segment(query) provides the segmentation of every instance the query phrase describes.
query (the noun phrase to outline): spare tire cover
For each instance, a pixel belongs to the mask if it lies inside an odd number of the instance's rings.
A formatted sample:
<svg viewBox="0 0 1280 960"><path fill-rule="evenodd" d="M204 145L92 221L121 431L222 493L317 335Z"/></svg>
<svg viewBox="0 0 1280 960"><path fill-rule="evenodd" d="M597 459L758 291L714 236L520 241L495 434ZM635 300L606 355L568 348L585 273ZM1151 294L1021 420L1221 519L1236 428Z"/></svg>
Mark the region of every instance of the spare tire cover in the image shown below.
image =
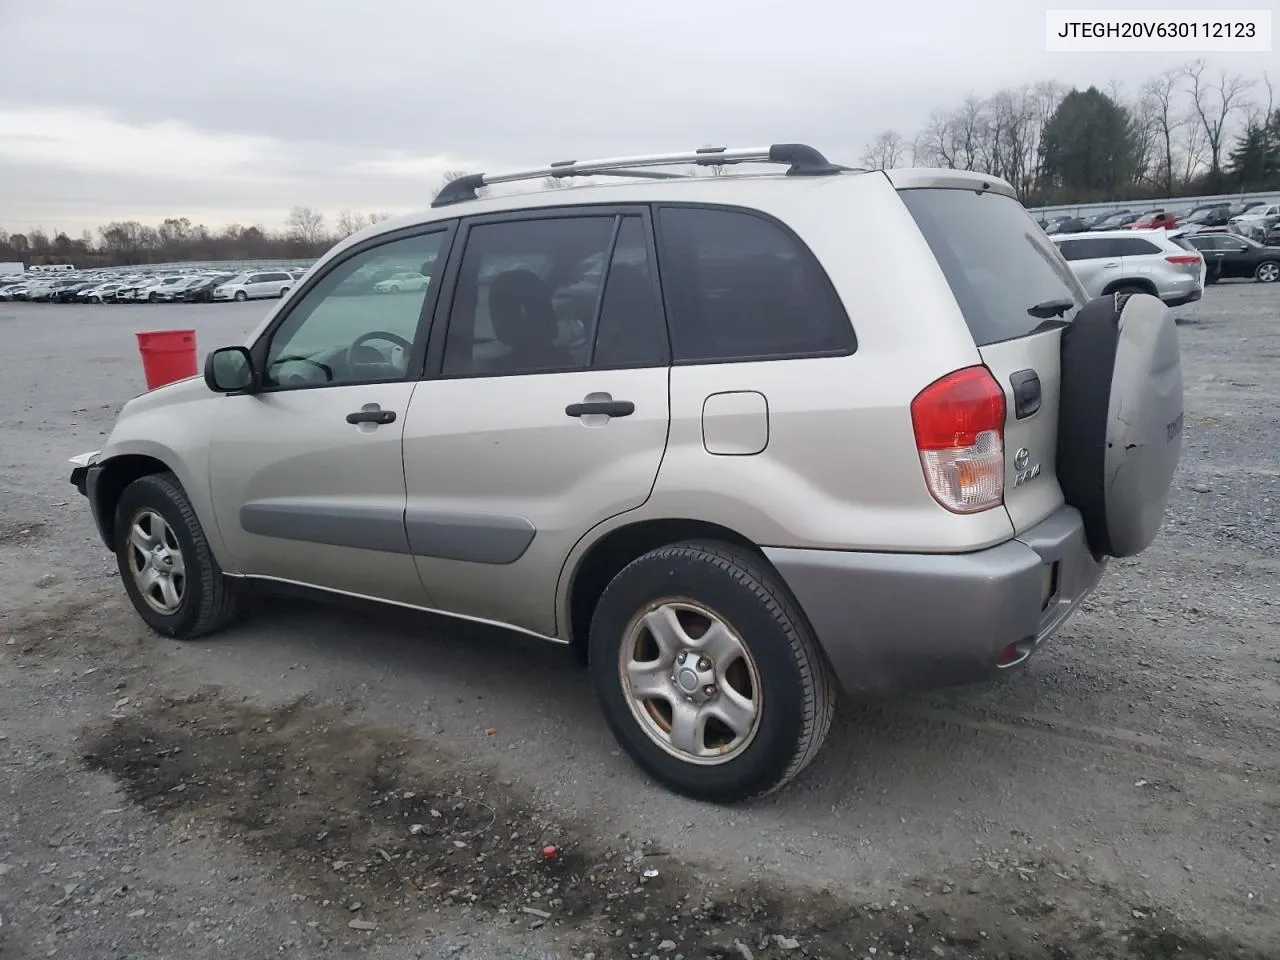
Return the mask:
<svg viewBox="0 0 1280 960"><path fill-rule="evenodd" d="M1066 502L1081 512L1089 545L1096 556L1128 557L1142 552L1154 541L1163 519L1172 479L1180 457L1183 422L1183 388L1177 328L1164 302L1149 294L1111 295L1092 299L1063 331L1061 350L1061 385L1056 469Z"/></svg>

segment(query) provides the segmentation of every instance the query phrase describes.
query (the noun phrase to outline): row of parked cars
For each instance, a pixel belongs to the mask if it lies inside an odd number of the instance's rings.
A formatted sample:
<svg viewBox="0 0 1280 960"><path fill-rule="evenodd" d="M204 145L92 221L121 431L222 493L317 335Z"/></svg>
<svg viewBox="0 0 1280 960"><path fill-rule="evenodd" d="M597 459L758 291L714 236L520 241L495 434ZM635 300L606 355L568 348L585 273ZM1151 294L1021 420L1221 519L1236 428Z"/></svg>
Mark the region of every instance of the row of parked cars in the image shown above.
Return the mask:
<svg viewBox="0 0 1280 960"><path fill-rule="evenodd" d="M240 301L284 296L304 274L303 269L226 272L189 270L160 273L130 273L83 271L56 275L34 274L0 280L0 301L22 300L36 302L89 303L138 303Z"/></svg>
<svg viewBox="0 0 1280 960"><path fill-rule="evenodd" d="M1220 203L1205 204L1183 211L1160 208L1138 212L1125 208L1107 211L1085 217L1062 215L1038 220L1049 235L1072 234L1122 229L1138 230L1151 229L1180 229L1187 233L1202 232L1234 233L1267 245L1280 243L1280 202L1253 200L1233 205Z"/></svg>

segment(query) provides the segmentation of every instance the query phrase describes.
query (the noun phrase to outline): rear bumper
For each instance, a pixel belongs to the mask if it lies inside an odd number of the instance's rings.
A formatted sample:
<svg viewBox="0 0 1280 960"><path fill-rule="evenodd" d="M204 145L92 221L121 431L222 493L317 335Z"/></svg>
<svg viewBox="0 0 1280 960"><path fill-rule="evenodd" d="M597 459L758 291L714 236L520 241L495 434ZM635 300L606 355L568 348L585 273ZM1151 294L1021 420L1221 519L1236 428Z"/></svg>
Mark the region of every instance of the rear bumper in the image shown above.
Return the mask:
<svg viewBox="0 0 1280 960"><path fill-rule="evenodd" d="M877 698L911 691L965 684L992 678L1000 669L1001 657L1013 644L1019 653L1011 665L1021 662L1061 627L1075 608L1098 584L1107 562L1096 560L1087 546L1080 514L1065 506L1022 536L992 548L959 555L892 554L773 548L764 551L793 592L807 616L844 690L851 696Z"/></svg>
<svg viewBox="0 0 1280 960"><path fill-rule="evenodd" d="M1202 298L1203 292L1202 288L1198 288L1185 294L1175 295L1168 295L1162 298L1167 306L1171 307L1175 307L1198 301Z"/></svg>

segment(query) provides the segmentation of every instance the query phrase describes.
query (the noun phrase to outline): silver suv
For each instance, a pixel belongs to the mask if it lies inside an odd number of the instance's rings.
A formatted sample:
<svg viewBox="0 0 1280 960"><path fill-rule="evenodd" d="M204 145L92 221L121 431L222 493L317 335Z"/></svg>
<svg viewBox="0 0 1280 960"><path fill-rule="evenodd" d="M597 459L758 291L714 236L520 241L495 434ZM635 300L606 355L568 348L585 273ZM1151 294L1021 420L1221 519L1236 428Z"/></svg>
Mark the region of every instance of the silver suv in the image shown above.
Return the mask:
<svg viewBox="0 0 1280 960"><path fill-rule="evenodd" d="M1140 230L1121 229L1077 235L1052 236L1053 240L1089 294L1094 297L1112 294L1147 293L1158 297L1170 306L1179 306L1201 299L1206 279L1206 263L1201 255L1174 242L1164 229Z"/></svg>
<svg viewBox="0 0 1280 960"><path fill-rule="evenodd" d="M338 243L243 343L212 351L200 376L130 400L101 451L75 457L73 473L140 617L161 635L195 638L228 625L251 584L289 584L498 624L569 646L586 660L607 723L637 764L670 789L725 802L777 789L811 762L827 733L837 692L861 699L989 678L1026 660L1096 585L1110 557L1140 553L1157 534L1181 446L1182 384L1176 330L1164 303L1147 295L1091 299L1003 180L951 170L850 171L803 144L593 161L453 180L426 212L376 224ZM624 181L479 197L486 185L588 175ZM420 272L429 283L395 298L377 293L369 277ZM765 173L691 176L691 167L766 164Z"/></svg>

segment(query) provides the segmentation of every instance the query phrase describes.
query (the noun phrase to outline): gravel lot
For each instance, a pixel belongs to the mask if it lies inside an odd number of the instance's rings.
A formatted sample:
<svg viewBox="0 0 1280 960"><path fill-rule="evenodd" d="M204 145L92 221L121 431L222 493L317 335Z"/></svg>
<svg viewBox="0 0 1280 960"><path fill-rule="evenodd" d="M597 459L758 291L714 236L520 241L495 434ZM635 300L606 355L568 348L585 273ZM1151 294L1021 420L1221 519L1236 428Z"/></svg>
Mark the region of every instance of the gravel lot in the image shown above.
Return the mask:
<svg viewBox="0 0 1280 960"><path fill-rule="evenodd" d="M90 307L0 304L0 892L0 957L169 958L369 956L378 958L751 957L1260 958L1280 956L1280 309L1280 288L1225 282L1179 313L1188 399L1183 463L1161 540L1139 560L1117 563L1090 604L1024 670L997 683L842 712L823 755L790 790L753 805L723 810L678 799L647 782L616 749L595 708L586 674L558 649L422 617L264 601L244 625L208 643L161 642L128 609L84 503L68 483L66 456L99 446L123 401L144 389L133 331L193 326L202 351L240 339L263 315L266 304ZM544 843L561 846L559 858L542 859Z"/></svg>

